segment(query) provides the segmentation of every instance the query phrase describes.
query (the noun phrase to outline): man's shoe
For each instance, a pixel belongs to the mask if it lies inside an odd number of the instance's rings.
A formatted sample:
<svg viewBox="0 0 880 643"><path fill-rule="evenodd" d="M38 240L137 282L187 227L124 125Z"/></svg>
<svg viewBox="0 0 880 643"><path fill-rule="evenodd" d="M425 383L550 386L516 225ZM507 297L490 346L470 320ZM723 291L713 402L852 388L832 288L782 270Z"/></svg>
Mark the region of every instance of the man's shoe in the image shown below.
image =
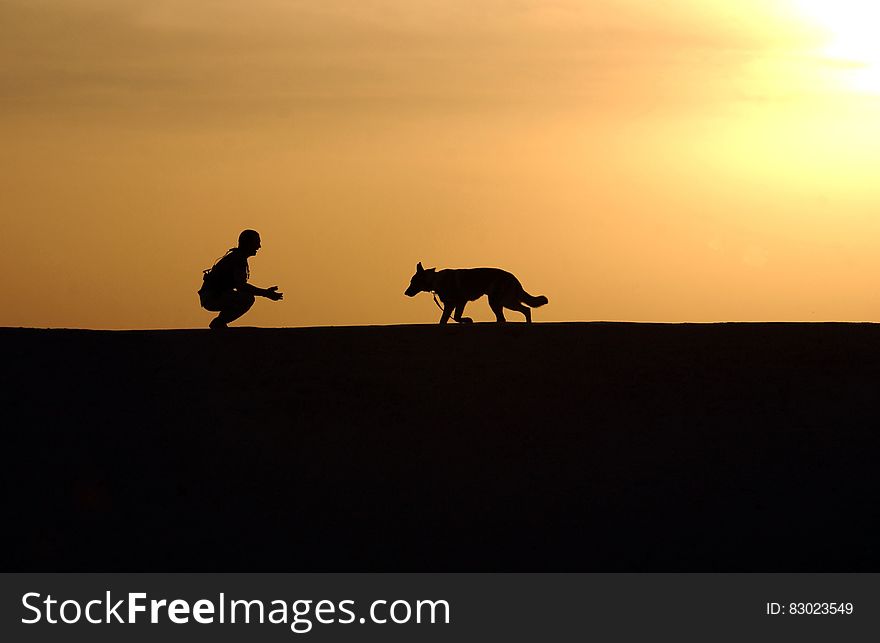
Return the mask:
<svg viewBox="0 0 880 643"><path fill-rule="evenodd" d="M228 327L226 323L220 320L219 317L212 320L209 325L209 328L213 330L218 330L227 329Z"/></svg>

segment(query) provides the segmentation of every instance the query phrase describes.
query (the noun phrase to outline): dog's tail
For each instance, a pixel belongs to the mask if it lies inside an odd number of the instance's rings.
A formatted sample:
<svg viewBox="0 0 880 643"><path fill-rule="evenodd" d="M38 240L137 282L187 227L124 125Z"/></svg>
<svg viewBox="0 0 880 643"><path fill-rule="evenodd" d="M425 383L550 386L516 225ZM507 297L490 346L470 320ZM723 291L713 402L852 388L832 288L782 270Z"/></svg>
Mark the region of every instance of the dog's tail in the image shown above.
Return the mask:
<svg viewBox="0 0 880 643"><path fill-rule="evenodd" d="M542 295L538 296L533 296L529 294L523 290L522 302L533 308L542 306L547 304L549 301L547 297Z"/></svg>

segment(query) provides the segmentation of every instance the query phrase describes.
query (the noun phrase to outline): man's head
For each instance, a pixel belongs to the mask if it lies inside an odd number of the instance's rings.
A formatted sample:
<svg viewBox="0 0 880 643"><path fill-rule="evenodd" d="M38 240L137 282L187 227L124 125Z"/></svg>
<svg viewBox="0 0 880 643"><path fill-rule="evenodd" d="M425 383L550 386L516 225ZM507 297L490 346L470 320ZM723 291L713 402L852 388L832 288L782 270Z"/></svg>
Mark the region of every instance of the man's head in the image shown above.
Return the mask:
<svg viewBox="0 0 880 643"><path fill-rule="evenodd" d="M261 245L260 235L254 230L246 229L240 233L238 241L238 248L246 254L246 256L254 256Z"/></svg>

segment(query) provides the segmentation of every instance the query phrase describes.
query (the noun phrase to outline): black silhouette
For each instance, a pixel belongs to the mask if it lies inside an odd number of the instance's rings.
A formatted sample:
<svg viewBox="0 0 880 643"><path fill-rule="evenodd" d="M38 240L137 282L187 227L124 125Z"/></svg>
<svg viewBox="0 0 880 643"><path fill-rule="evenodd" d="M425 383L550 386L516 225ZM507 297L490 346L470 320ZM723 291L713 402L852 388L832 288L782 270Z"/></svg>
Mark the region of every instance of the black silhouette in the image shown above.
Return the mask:
<svg viewBox="0 0 880 643"><path fill-rule="evenodd" d="M231 249L208 270L204 271L203 286L198 292L202 307L209 311L219 312L218 316L210 322L210 329L225 329L228 324L244 315L254 303L256 296L261 296L277 302L284 297L278 290L278 286L262 289L247 283L249 276L248 257L255 256L261 245L261 239L256 231L248 229L240 233L237 247Z"/></svg>
<svg viewBox="0 0 880 643"><path fill-rule="evenodd" d="M473 322L471 318L462 316L464 308L468 301L473 301L487 294L490 306L496 317L496 322L505 322L503 307L523 313L527 322L531 323L531 310L526 306L539 307L548 303L547 296L532 296L525 291L517 278L509 272L496 268L449 269L437 272L435 268L424 269L419 261L409 286L403 294L412 297L421 292L431 292L436 294L443 303L440 324L445 324L454 310L454 321L465 323Z"/></svg>

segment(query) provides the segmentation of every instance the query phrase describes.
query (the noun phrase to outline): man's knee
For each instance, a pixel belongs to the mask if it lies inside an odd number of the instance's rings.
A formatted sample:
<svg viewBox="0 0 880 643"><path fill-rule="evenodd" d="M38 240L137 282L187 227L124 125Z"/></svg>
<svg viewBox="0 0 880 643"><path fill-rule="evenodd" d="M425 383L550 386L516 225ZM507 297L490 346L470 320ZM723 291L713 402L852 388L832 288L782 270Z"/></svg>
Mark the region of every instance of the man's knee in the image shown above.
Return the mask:
<svg viewBox="0 0 880 643"><path fill-rule="evenodd" d="M236 292L234 299L229 308L229 312L237 317L242 315L249 311L255 302L255 298L253 294L246 292Z"/></svg>
<svg viewBox="0 0 880 643"><path fill-rule="evenodd" d="M219 319L225 323L234 321L249 311L255 301L255 297L250 293L245 292L231 291L228 295L220 312Z"/></svg>

